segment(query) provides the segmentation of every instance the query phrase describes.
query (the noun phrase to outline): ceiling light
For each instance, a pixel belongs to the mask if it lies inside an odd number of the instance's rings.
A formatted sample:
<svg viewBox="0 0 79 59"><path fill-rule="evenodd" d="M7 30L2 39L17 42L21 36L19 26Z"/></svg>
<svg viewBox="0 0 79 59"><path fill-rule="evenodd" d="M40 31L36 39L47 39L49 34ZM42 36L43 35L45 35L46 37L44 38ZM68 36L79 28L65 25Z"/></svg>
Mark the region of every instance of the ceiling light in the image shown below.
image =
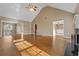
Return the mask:
<svg viewBox="0 0 79 59"><path fill-rule="evenodd" d="M30 11L34 11L34 9L32 8L29 9Z"/></svg>

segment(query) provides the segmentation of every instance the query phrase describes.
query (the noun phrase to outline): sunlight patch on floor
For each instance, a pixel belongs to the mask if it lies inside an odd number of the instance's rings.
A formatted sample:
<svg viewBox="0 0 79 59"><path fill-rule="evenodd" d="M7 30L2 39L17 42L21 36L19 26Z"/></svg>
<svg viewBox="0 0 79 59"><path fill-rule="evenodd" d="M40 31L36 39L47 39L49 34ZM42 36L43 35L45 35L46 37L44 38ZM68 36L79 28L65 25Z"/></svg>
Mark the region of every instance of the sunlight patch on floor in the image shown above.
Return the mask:
<svg viewBox="0 0 79 59"><path fill-rule="evenodd" d="M14 43L21 41L24 41L24 39L16 39L18 40L13 40L13 44Z"/></svg>
<svg viewBox="0 0 79 59"><path fill-rule="evenodd" d="M27 42L23 41L22 42L16 43L15 44L15 45L19 51L20 51L29 47L33 45Z"/></svg>
<svg viewBox="0 0 79 59"><path fill-rule="evenodd" d="M27 41L22 41L14 43L16 47L22 56L49 56L49 54L48 54L34 45L30 43Z"/></svg>

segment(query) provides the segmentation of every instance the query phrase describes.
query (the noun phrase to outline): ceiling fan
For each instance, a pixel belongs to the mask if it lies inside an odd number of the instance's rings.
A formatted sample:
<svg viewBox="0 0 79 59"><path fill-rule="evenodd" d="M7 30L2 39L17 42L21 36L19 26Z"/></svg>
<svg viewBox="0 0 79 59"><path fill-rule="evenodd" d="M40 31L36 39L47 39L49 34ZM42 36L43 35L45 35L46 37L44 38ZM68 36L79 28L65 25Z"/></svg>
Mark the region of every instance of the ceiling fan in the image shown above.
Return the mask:
<svg viewBox="0 0 79 59"><path fill-rule="evenodd" d="M27 8L31 11L37 11L37 6L30 4L25 8Z"/></svg>

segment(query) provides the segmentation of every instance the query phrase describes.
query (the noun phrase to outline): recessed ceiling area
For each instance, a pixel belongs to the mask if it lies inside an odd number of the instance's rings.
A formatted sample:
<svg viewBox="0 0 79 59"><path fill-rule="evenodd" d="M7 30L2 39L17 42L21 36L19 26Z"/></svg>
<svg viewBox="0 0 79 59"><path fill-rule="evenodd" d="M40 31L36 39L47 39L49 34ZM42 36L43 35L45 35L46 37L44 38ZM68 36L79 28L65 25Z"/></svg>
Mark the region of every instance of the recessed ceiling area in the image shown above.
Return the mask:
<svg viewBox="0 0 79 59"><path fill-rule="evenodd" d="M43 8L46 6L49 6L62 10L73 13L75 13L76 8L77 4L78 3L50 3L52 4L48 3L33 3L31 4L37 6L37 11L31 12L33 11L28 11L30 10L26 8L28 5L28 3L0 3L0 16L2 16L12 18L18 20L22 20L31 22L38 14L42 9Z"/></svg>

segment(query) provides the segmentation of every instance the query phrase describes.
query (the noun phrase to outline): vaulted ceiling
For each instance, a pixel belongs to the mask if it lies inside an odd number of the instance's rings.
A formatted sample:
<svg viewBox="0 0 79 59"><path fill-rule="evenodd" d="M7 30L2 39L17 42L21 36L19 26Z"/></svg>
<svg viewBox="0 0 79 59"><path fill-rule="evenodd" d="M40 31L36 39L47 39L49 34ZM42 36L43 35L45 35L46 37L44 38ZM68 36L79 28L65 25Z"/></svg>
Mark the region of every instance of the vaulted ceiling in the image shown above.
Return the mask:
<svg viewBox="0 0 79 59"><path fill-rule="evenodd" d="M34 3L31 5L36 5L37 7L37 11L33 12L28 10L30 9L26 8L28 5L28 3L0 3L0 16L2 16L12 18L18 20L30 21L31 22L37 15L42 9L43 8L46 6L49 6L62 10L73 13L75 13L75 12L77 5L76 3L51 3L53 4L45 3Z"/></svg>

